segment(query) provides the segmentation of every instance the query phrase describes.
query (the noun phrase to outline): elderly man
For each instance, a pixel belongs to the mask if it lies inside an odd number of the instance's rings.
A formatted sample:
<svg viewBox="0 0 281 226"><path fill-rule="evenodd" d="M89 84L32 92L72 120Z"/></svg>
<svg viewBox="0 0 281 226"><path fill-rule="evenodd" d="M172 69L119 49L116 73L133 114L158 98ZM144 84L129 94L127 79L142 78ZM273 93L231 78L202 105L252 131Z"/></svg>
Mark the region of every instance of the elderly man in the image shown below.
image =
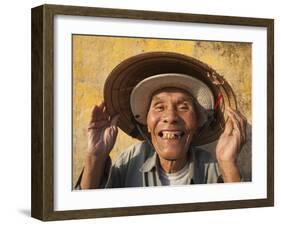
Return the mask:
<svg viewBox="0 0 281 226"><path fill-rule="evenodd" d="M136 187L151 186L196 184L226 182L241 182L241 177L237 163L237 157L246 139L246 119L240 112L231 108L226 109L228 117L225 127L218 140L215 152L216 156L216 161L210 153L193 145L193 138L200 135L199 129L208 123L210 110L214 110L216 103L212 90L202 81L188 74L176 73L163 73L150 76L139 82L133 89L130 95L130 108L136 124L147 126L148 135L143 134L145 140L123 151L113 165L109 164L109 154L115 143L118 131L117 127L118 115L110 118L104 102L93 108L88 131L88 150L80 183L80 189L124 187Z"/></svg>

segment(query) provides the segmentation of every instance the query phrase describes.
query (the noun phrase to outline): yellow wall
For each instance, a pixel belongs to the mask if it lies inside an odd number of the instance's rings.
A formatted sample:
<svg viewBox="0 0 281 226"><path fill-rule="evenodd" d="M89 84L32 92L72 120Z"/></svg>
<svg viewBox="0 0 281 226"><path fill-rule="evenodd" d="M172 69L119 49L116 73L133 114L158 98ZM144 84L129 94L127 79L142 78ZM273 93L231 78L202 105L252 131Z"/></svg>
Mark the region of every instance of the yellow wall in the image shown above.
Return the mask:
<svg viewBox="0 0 281 226"><path fill-rule="evenodd" d="M155 39L131 38L96 36L73 35L73 136L73 184L76 181L83 166L83 162L87 146L87 125L90 119L91 108L96 104L100 103L103 98L103 86L107 76L115 66L125 59L143 52L158 51L167 51L176 52L191 56L198 59L207 64L225 77L232 87L236 95L238 103L238 109L247 117L249 124L249 132L251 132L251 75L252 71L251 58L251 43L245 43L216 42L200 41L173 40ZM120 151L138 141L129 137L120 130L112 155L113 160ZM246 171L250 171L251 146L250 138L244 152L248 160L242 164Z"/></svg>

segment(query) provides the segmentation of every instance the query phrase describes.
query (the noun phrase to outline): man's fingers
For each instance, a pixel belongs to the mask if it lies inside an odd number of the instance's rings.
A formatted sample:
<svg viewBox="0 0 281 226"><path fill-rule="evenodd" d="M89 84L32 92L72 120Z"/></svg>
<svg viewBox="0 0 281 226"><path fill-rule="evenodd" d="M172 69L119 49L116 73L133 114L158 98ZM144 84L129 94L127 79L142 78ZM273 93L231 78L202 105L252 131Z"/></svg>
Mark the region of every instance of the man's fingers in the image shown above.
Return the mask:
<svg viewBox="0 0 281 226"><path fill-rule="evenodd" d="M226 124L225 129L225 131L224 131L227 135L231 135L232 133L233 128L233 124L231 120L229 119Z"/></svg>
<svg viewBox="0 0 281 226"><path fill-rule="evenodd" d="M238 110L234 110L231 108L229 108L228 111L233 114L235 118L239 121L240 125L244 127L244 125L245 125L247 121L246 117L241 114Z"/></svg>
<svg viewBox="0 0 281 226"><path fill-rule="evenodd" d="M99 105L95 105L92 110L91 117L90 123L91 122L103 120L108 120L109 117L107 112L106 109L104 101L102 101Z"/></svg>
<svg viewBox="0 0 281 226"><path fill-rule="evenodd" d="M106 111L105 103L106 102L102 101L99 106L98 108L99 110L99 114L100 118L98 119L108 119Z"/></svg>
<svg viewBox="0 0 281 226"><path fill-rule="evenodd" d="M105 102L103 100L99 105L98 107L101 109L103 109L105 105Z"/></svg>
<svg viewBox="0 0 281 226"><path fill-rule="evenodd" d="M88 126L88 130L95 129L100 129L104 127L110 126L109 122L106 120L99 120L101 121L97 121L91 122Z"/></svg>
<svg viewBox="0 0 281 226"><path fill-rule="evenodd" d="M236 117L234 116L236 115L231 114L230 117L233 123L233 125L234 131L232 132L239 132L239 135L241 133L242 129L240 123Z"/></svg>
<svg viewBox="0 0 281 226"><path fill-rule="evenodd" d="M111 126L110 129L110 134L113 138L114 137L117 135L118 131L118 130L117 126Z"/></svg>
<svg viewBox="0 0 281 226"><path fill-rule="evenodd" d="M91 118L90 122L92 122L96 119L98 112L97 114L98 110L98 106L96 104L92 109L91 114Z"/></svg>
<svg viewBox="0 0 281 226"><path fill-rule="evenodd" d="M247 138L247 119L240 111L236 110L236 111L230 108L230 111L232 111L234 116L239 122L240 126L243 139L243 143L245 143Z"/></svg>
<svg viewBox="0 0 281 226"><path fill-rule="evenodd" d="M117 126L117 125L119 118L120 115L118 114L114 116L113 116L110 123L112 126Z"/></svg>
<svg viewBox="0 0 281 226"><path fill-rule="evenodd" d="M241 112L237 111L237 113L242 120L242 124L243 132L245 138L245 142L246 142L247 134L247 119Z"/></svg>
<svg viewBox="0 0 281 226"><path fill-rule="evenodd" d="M118 119L119 119L119 115L115 115L110 122L107 120L102 120L89 122L91 123L88 125L88 129L98 129L102 127L114 126L117 127Z"/></svg>
<svg viewBox="0 0 281 226"><path fill-rule="evenodd" d="M110 114L109 116L105 103L103 107L103 114L106 119L109 119L110 118Z"/></svg>
<svg viewBox="0 0 281 226"><path fill-rule="evenodd" d="M230 108L229 110L228 108L229 115L231 119L233 122L234 130L233 132L240 136L242 142L240 143L245 143L246 139L246 121L244 115L242 118L241 115L242 115L241 113Z"/></svg>
<svg viewBox="0 0 281 226"><path fill-rule="evenodd" d="M106 114L104 112L105 104L103 100L99 105L98 104L97 110L98 108L95 120L100 121L98 120L103 120L107 119Z"/></svg>

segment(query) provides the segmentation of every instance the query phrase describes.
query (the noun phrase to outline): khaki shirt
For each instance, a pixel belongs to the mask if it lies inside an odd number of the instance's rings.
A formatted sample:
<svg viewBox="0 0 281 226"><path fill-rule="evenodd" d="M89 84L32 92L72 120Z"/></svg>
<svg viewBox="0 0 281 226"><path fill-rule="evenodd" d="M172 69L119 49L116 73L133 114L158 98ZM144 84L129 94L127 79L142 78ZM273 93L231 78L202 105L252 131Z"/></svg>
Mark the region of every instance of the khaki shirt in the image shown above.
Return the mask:
<svg viewBox="0 0 281 226"><path fill-rule="evenodd" d="M104 180L102 187L109 188L134 187L155 186L162 186L161 182L159 178L159 166L157 154L148 142L142 142L132 146L120 154L120 155L110 169L107 179ZM188 179L186 184L195 184L218 183L223 182L217 163L209 152L193 146L190 150L189 158Z"/></svg>

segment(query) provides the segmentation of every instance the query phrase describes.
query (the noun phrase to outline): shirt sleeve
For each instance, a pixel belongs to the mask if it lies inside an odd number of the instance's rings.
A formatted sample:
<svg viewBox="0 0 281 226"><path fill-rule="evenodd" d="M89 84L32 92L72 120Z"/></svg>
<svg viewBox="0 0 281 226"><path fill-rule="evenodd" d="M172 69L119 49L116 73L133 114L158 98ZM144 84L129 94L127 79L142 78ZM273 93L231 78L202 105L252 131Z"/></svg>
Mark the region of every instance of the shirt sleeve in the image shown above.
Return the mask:
<svg viewBox="0 0 281 226"><path fill-rule="evenodd" d="M210 168L208 174L208 181L211 181L208 183L224 183L224 180L219 168L219 163L218 165L217 161L212 162L214 163L210 163L214 166L210 166ZM240 172L240 182L244 182L244 179ZM215 181L217 182L212 182Z"/></svg>
<svg viewBox="0 0 281 226"><path fill-rule="evenodd" d="M208 167L207 178L206 177L207 183L224 183L222 175L219 169L219 166L217 162L214 158L211 158L211 160Z"/></svg>
<svg viewBox="0 0 281 226"><path fill-rule="evenodd" d="M110 156L106 162L104 170L104 174L102 178L102 180L100 184L99 188L104 188L108 180L111 168L112 162ZM83 189L81 187L81 181L83 176L84 168L83 168L74 187L75 190L79 190Z"/></svg>
<svg viewBox="0 0 281 226"><path fill-rule="evenodd" d="M124 187L126 175L127 173L128 164L130 160L130 156L129 155L130 151L126 150L125 150L118 156L116 160L112 165L110 169L109 174L107 180L105 184L105 188L119 188Z"/></svg>
<svg viewBox="0 0 281 226"><path fill-rule="evenodd" d="M211 153L205 150L200 148L197 148L193 150L194 168L194 182L197 184L219 183L223 183L221 172L220 172L218 164L216 160Z"/></svg>

